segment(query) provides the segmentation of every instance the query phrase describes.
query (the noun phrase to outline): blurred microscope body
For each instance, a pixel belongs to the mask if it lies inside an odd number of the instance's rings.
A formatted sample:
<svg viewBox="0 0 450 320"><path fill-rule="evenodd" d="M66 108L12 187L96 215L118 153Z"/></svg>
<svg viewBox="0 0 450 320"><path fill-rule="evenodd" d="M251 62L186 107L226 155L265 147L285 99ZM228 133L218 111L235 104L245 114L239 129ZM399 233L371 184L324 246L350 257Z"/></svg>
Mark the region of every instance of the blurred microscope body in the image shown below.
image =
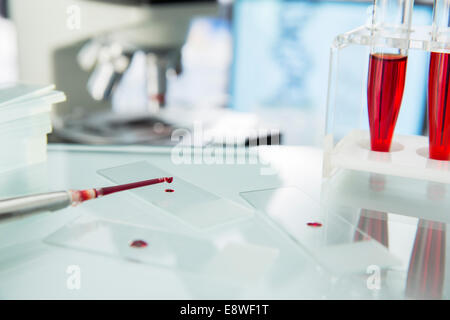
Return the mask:
<svg viewBox="0 0 450 320"><path fill-rule="evenodd" d="M44 0L37 3L25 0L10 2L11 16L18 28L19 64L21 68L20 80L31 82L52 82L68 96L68 101L54 110L54 131L49 141L89 144L149 144L166 145L175 143L169 138L176 128L193 128L194 124L201 123L203 130L224 126L223 121L230 122L230 130L234 131L237 118L240 127L254 127L257 123L254 116L242 114L236 115L226 107L228 103L228 85L232 56L232 45L230 20L231 6L228 2L218 3L214 1L144 1ZM38 32L43 35L41 41L35 37ZM52 23L44 23L43 15Z"/></svg>

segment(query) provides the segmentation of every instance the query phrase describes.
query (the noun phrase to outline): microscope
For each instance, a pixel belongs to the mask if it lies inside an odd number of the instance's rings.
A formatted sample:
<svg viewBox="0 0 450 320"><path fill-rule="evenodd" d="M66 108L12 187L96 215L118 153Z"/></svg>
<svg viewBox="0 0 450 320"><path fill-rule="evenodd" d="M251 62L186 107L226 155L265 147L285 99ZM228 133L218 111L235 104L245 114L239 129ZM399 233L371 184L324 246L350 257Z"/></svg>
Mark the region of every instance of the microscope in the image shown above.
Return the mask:
<svg viewBox="0 0 450 320"><path fill-rule="evenodd" d="M57 48L53 54L54 81L57 87L65 92L70 98L66 105L56 111L54 119L54 132L49 140L87 144L156 144L161 145L170 144L170 136L175 126L160 116L166 104L167 82L168 77L175 77L181 72L180 53L191 19L198 15L217 15L217 5L214 0L204 1L128 1L84 0L79 3L85 5L113 6L125 9L130 7L143 13L144 18L125 27L120 27L93 33L91 37Z"/></svg>

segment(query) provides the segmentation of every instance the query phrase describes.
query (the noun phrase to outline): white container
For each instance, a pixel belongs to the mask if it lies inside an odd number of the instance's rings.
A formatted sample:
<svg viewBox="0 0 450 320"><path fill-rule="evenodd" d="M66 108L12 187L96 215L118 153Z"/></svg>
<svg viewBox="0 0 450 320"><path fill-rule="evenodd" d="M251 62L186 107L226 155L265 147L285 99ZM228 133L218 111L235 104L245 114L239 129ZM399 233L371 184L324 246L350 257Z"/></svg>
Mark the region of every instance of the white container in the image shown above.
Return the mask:
<svg viewBox="0 0 450 320"><path fill-rule="evenodd" d="M4 142L0 143L1 152L0 161L0 172L3 172L46 161L47 155L47 134L42 134L40 135L33 136L25 138L12 139L8 142Z"/></svg>
<svg viewBox="0 0 450 320"><path fill-rule="evenodd" d="M19 103L4 105L0 105L0 124L6 122L13 121L18 119L27 117L38 114L47 112L51 112L52 108L52 104L64 101L65 97L64 93L55 91L39 98L30 99L18 102Z"/></svg>
<svg viewBox="0 0 450 320"><path fill-rule="evenodd" d="M4 172L37 163L42 162L46 160L47 142L47 134L52 131L50 112L46 112L4 123L0 123L0 172Z"/></svg>
<svg viewBox="0 0 450 320"><path fill-rule="evenodd" d="M45 161L47 148L47 134L52 131L51 114L52 104L64 101L66 98L63 92L54 91L54 85L37 85L20 83L0 84L0 172L3 172Z"/></svg>
<svg viewBox="0 0 450 320"><path fill-rule="evenodd" d="M368 131L354 130L337 144L330 159L328 164L330 168L340 168L404 177L444 183L450 182L450 163L446 161L433 160L428 157L428 141L427 137L419 136L396 135L392 143L391 152L375 152L370 150L370 137Z"/></svg>
<svg viewBox="0 0 450 320"><path fill-rule="evenodd" d="M52 131L51 114L48 112L45 112L16 120L4 123L0 123L0 142L5 138L9 140L14 137L23 137L32 136L45 133L49 133Z"/></svg>

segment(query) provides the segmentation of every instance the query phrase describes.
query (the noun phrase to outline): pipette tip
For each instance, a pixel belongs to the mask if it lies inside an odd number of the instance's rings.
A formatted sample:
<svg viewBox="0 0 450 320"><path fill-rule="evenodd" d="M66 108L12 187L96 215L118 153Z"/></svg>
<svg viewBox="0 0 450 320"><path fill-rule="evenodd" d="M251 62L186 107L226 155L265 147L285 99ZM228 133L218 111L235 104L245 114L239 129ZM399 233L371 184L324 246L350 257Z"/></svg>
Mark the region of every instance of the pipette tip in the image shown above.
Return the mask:
<svg viewBox="0 0 450 320"><path fill-rule="evenodd" d="M170 183L172 183L173 179L173 177L165 177L165 182Z"/></svg>

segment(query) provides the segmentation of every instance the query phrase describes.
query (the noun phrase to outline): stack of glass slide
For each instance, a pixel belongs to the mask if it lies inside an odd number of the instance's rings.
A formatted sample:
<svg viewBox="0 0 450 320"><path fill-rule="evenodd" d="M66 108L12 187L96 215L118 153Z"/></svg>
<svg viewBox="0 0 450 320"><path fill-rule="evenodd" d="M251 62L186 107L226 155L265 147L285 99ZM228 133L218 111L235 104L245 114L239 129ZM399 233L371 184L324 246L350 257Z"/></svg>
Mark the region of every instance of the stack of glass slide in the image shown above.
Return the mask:
<svg viewBox="0 0 450 320"><path fill-rule="evenodd" d="M2 151L0 159L0 172L11 170L19 168L36 163L42 162L46 160L47 134L52 131L51 116L51 112L52 104L65 101L65 96L63 92L54 91L54 85L37 85L18 83L0 84L0 147Z"/></svg>
<svg viewBox="0 0 450 320"><path fill-rule="evenodd" d="M450 103L448 74L450 69L446 61L450 48L449 0L435 0L432 26L414 26L411 22L411 14L413 10L413 0L374 0L373 13L370 23L336 37L331 47L327 108L324 166L324 178L331 178L341 171L352 170L446 184L450 182L450 112L446 112L446 106ZM414 135L400 135L395 133L396 119L403 109L408 109L408 102L403 95L404 86L408 86L406 75L409 59L412 55L425 55L430 63L428 79L424 79L424 88L428 83L428 125L429 137ZM345 79L344 62L350 58L354 67L362 71L360 81L349 83Z"/></svg>

